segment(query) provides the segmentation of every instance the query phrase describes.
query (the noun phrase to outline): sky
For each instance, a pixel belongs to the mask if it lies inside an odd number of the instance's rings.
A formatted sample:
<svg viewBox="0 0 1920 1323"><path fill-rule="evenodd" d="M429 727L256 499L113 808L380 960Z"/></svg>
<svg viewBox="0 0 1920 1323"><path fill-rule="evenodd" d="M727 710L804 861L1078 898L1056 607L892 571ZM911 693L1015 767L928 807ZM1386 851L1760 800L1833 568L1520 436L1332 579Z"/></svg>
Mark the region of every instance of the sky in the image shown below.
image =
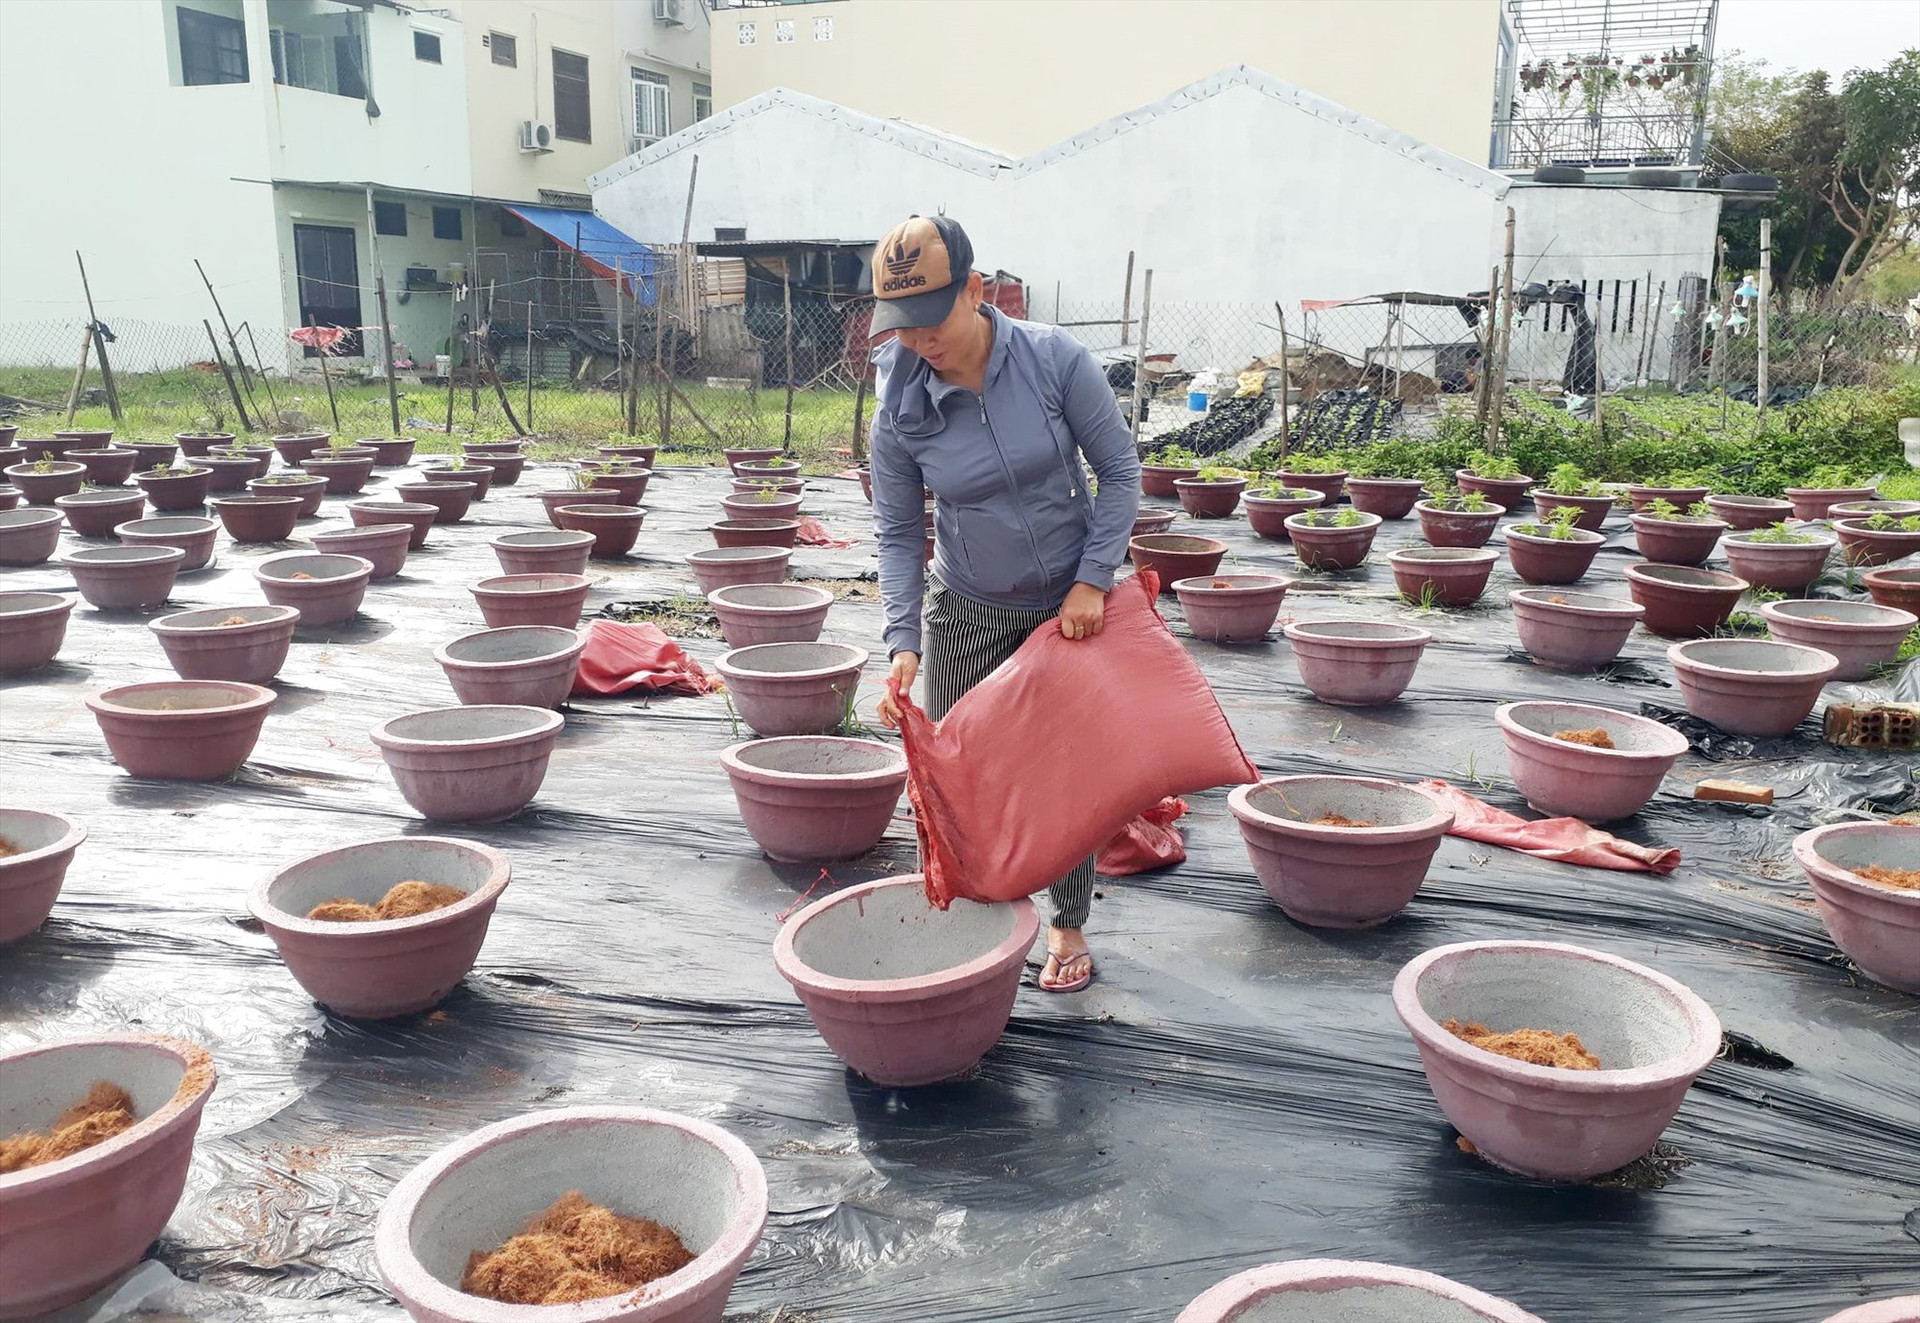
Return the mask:
<svg viewBox="0 0 1920 1323"><path fill-rule="evenodd" d="M1766 59L1773 71L1826 69L1837 83L1847 70L1858 67L1881 67L1904 49L1920 48L1920 0L1721 0L1715 52L1723 55L1737 50L1746 56Z"/></svg>

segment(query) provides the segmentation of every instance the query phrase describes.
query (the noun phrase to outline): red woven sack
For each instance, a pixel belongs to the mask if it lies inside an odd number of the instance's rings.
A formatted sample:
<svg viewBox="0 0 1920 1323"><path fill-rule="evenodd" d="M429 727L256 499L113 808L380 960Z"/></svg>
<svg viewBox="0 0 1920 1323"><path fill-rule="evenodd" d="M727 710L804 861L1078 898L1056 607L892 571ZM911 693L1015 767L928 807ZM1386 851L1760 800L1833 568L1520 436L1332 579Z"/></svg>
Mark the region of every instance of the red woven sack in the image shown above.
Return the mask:
<svg viewBox="0 0 1920 1323"><path fill-rule="evenodd" d="M571 693L576 696L616 694L633 690L700 695L710 692L713 684L699 665L656 625L623 623L597 618L588 624L588 643L582 654Z"/></svg>
<svg viewBox="0 0 1920 1323"><path fill-rule="evenodd" d="M928 898L942 910L956 897L989 902L1028 896L1049 885L1166 797L1258 779L1204 677L1155 609L1158 576L1141 570L1118 584L1108 597L1102 633L1089 640L1067 640L1053 621L1038 627L1009 660L960 700L936 726L896 688Z"/></svg>
<svg viewBox="0 0 1920 1323"><path fill-rule="evenodd" d="M1186 855L1182 833L1172 824L1190 809L1185 800L1170 796L1148 811L1132 819L1101 848L1097 856L1096 869L1099 874L1111 877L1128 876L1185 862Z"/></svg>

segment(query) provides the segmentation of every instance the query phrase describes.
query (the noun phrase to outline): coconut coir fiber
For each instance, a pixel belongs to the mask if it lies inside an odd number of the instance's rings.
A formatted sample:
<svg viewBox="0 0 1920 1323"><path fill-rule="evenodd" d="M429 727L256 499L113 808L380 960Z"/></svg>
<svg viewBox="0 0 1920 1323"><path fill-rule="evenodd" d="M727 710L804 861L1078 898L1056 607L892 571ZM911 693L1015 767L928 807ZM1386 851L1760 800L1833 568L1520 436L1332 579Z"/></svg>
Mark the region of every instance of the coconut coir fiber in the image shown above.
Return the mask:
<svg viewBox="0 0 1920 1323"><path fill-rule="evenodd" d="M510 1304L555 1305L597 1299L638 1288L682 1268L695 1258L672 1229L650 1219L622 1217L589 1201L578 1191L569 1191L528 1225L527 1229L491 1253L472 1252L459 1286L463 1292Z"/></svg>
<svg viewBox="0 0 1920 1323"><path fill-rule="evenodd" d="M1564 742L1604 749L1612 749L1616 747L1610 735L1604 728L1596 727L1585 729L1559 731L1554 733L1553 738Z"/></svg>
<svg viewBox="0 0 1920 1323"><path fill-rule="evenodd" d="M1323 825L1352 828L1363 827L1372 827L1378 824L1372 820L1357 819L1334 813L1327 813L1313 820L1313 825Z"/></svg>
<svg viewBox="0 0 1920 1323"><path fill-rule="evenodd" d="M1880 865L1869 865L1852 870L1857 876L1877 884L1900 889L1920 890L1920 869L1896 869Z"/></svg>
<svg viewBox="0 0 1920 1323"><path fill-rule="evenodd" d="M21 853L6 837L0 837L0 858L6 858Z"/></svg>
<svg viewBox="0 0 1920 1323"><path fill-rule="evenodd" d="M347 922L362 922L399 919L413 917L446 907L465 899L469 894L454 887L416 880L405 880L391 887L375 906L340 897L314 906L305 917L313 920Z"/></svg>
<svg viewBox="0 0 1920 1323"><path fill-rule="evenodd" d="M9 1173L70 1157L120 1134L135 1124L134 1104L125 1090L106 1081L95 1081L85 1098L66 1109L55 1121L47 1134L24 1132L0 1141L0 1174Z"/></svg>
<svg viewBox="0 0 1920 1323"><path fill-rule="evenodd" d="M1577 1070L1597 1070L1602 1067L1599 1058L1585 1048L1576 1034L1534 1029L1520 1029L1499 1034L1478 1023L1463 1023L1449 1018L1441 1027L1472 1046L1531 1064Z"/></svg>

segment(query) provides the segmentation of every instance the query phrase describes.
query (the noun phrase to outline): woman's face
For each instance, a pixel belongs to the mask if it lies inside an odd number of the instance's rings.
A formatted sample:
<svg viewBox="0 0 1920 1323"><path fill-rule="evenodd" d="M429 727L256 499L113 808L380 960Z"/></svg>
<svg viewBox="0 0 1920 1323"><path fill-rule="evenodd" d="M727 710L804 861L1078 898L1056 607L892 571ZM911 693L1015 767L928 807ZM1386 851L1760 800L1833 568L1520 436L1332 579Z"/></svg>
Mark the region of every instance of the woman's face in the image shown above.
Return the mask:
<svg viewBox="0 0 1920 1323"><path fill-rule="evenodd" d="M947 317L939 324L929 327L900 329L895 335L904 347L924 358L936 372L953 366L976 345L980 330L978 310L983 294L983 282L979 273L972 273Z"/></svg>

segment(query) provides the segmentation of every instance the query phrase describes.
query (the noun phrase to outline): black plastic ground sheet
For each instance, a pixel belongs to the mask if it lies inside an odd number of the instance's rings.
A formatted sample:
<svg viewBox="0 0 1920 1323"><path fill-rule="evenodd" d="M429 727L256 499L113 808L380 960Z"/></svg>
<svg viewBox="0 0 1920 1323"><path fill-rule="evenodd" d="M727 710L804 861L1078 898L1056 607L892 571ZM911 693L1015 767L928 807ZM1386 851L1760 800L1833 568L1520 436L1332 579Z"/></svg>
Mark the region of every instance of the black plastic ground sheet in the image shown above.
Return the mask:
<svg viewBox="0 0 1920 1323"><path fill-rule="evenodd" d="M490 536L545 524L534 492L567 479L547 465L434 534L350 625L299 637L255 755L229 784L137 782L112 763L82 698L101 687L171 676L143 617L77 609L58 663L0 685L0 802L74 814L90 827L49 925L0 954L0 1046L127 1028L178 1034L210 1047L220 1070L186 1194L156 1254L144 1310L101 1317L396 1320L371 1260L373 1220L393 1182L442 1145L485 1124L545 1106L618 1103L664 1107L720 1122L765 1163L774 1213L730 1306L738 1319L805 1321L1168 1320L1210 1283L1262 1262L1319 1255L1430 1269L1510 1299L1554 1323L1810 1323L1843 1306L1920 1287L1920 1001L1860 979L1827 939L1788 847L1796 832L1855 810L1917 807L1913 757L1837 750L1813 739L1710 743L1621 834L1684 851L1671 877L1586 870L1449 838L1412 906L1372 932L1317 931L1287 921L1260 890L1221 790L1192 797L1184 866L1102 884L1089 930L1099 977L1076 997L1022 990L1004 1039L970 1081L914 1091L874 1088L832 1057L770 959L779 917L805 892L913 868L912 828L903 818L868 858L829 871L769 864L742 828L716 753L738 736L723 699L619 697L573 703L543 788L531 809L498 827L431 828L407 808L368 736L378 720L454 701L431 649L482 622L466 585L496 570ZM1618 954L1676 976L1711 1003L1739 1044L1692 1088L1655 1161L1597 1185L1557 1186L1510 1175L1458 1150L1389 999L1395 971L1433 945L1482 938L1559 939ZM1230 543L1229 569L1297 574L1283 617L1410 620L1437 634L1405 699L1384 710L1338 710L1311 699L1279 635L1257 646L1189 645L1262 771L1442 777L1517 811L1492 708L1525 697L1681 708L1660 640L1637 633L1610 678L1560 676L1517 659L1503 562L1482 608L1423 613L1396 600L1381 552L1418 539L1412 522L1386 525L1367 569L1317 576L1235 518L1198 528ZM331 1018L304 997L243 905L250 884L305 855L377 836L438 830L506 849L516 870L474 972L436 1012L378 1025ZM637 553L605 564L589 606L682 599L727 481L716 468L658 473ZM856 483L816 479L808 507L855 547L795 553L796 578L871 579L874 543ZM275 548L238 548L223 539L213 567L181 577L173 607L258 602L250 567ZM874 650L859 708L870 724L883 670L878 599L868 581L835 606L825 636ZM1694 803L1689 784L1711 774L1777 786L1772 810ZM1623 597L1632 536L1618 516L1590 583ZM52 565L0 571L0 589L73 590ZM1901 678L1827 693L1920 696L1912 665ZM689 637L688 652L708 664L725 645Z"/></svg>

